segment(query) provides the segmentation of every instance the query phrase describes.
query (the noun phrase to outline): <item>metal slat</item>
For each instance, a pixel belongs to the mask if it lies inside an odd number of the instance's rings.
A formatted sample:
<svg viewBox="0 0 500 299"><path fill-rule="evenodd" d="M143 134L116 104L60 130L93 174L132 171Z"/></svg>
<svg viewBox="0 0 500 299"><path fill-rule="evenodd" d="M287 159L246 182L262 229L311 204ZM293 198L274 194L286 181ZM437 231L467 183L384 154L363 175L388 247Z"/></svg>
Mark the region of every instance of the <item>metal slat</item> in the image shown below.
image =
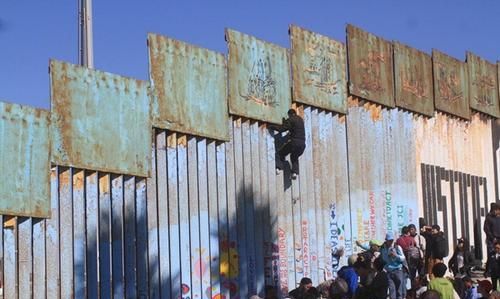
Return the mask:
<svg viewBox="0 0 500 299"><path fill-rule="evenodd" d="M95 171L90 173L86 173L85 181L86 187L85 186L86 212L86 230L87 234L86 245L86 257L87 279L87 296L90 298L97 298L98 296L99 285L98 284L99 280L98 273L99 268L98 261L98 241L97 237L99 232L98 227L98 175Z"/></svg>
<svg viewBox="0 0 500 299"><path fill-rule="evenodd" d="M198 171L198 183L199 225L199 241L200 243L198 253L199 260L195 261L195 269L194 274L198 276L201 282L201 290L202 294L211 294L210 286L211 282L210 271L210 225L209 214L207 166L207 148L206 139L197 139ZM193 289L195 284L193 283Z"/></svg>
<svg viewBox="0 0 500 299"><path fill-rule="evenodd" d="M5 252L4 247L4 231L3 227L4 223L4 216L0 215L0 223L2 224L2 228L0 230L0 290L1 288L0 295L0 299L4 299L4 288L5 290L4 281L4 272L5 274L4 263L5 260L4 255ZM34 258L35 262L36 261L38 259ZM36 269L35 265L34 268ZM33 271L36 273L38 272Z"/></svg>
<svg viewBox="0 0 500 299"><path fill-rule="evenodd" d="M220 282L220 261L219 234L218 211L217 171L216 141L209 141L207 148L207 168L208 188L209 230L210 236L209 240L210 250L208 256L209 256L210 280L209 292L205 292L205 294L209 294L212 299L215 296L220 296L221 289Z"/></svg>
<svg viewBox="0 0 500 299"><path fill-rule="evenodd" d="M260 177L261 197L260 205L262 209L260 215L262 238L262 247L263 261L262 265L263 273L264 285L274 285L273 278L273 251L274 245L272 241L273 230L271 225L270 206L270 199L269 195L270 191L269 185L270 175L275 177L275 174L270 174L268 167L268 154L267 141L269 134L265 124L259 124L258 133L259 143L259 147L258 149L259 153Z"/></svg>
<svg viewBox="0 0 500 299"><path fill-rule="evenodd" d="M4 298L18 298L18 271L17 266L19 262L17 252L18 254L17 239L17 219L8 218L4 217L2 225L3 234L4 236L3 240L4 256L4 271L3 275L4 279L3 284L3 292ZM9 227L5 227L6 220L11 220L12 225L9 225Z"/></svg>
<svg viewBox="0 0 500 299"><path fill-rule="evenodd" d="M249 292L247 281L248 281L248 272L247 265L248 261L246 245L247 241L245 227L245 196L243 166L242 130L242 118L233 118L233 133L234 167L235 189L236 213L235 213L237 220L237 247L239 268L238 284L239 288L238 289L241 297L247 296Z"/></svg>
<svg viewBox="0 0 500 299"><path fill-rule="evenodd" d="M194 249L190 243L190 232L189 195L191 191L191 182L189 179L190 174L194 172L189 170L190 165L188 154L188 150L190 149L185 136L178 136L178 138L172 140L172 145L175 145L177 149L177 164L172 166L169 162L169 171L175 168L178 173L178 190L179 210L180 230L181 279L181 289L184 296L194 298L192 290L191 292L192 280L192 260L191 253ZM169 140L169 158L170 156L170 138ZM196 170L196 164L194 164L194 170Z"/></svg>
<svg viewBox="0 0 500 299"><path fill-rule="evenodd" d="M148 274L147 251L147 213L146 200L147 202L146 193L146 182L144 178L136 178L136 229L137 237L136 242L137 280L137 297L142 299L148 297Z"/></svg>
<svg viewBox="0 0 500 299"><path fill-rule="evenodd" d="M37 219L33 221L33 299L41 299L45 298L46 294L46 259L45 236L45 219ZM0 231L0 248L4 242L1 241L2 237ZM0 251L0 257L3 257L3 255ZM0 280L4 280L1 276ZM0 224L1 222L1 218L0 216Z"/></svg>
<svg viewBox="0 0 500 299"><path fill-rule="evenodd" d="M51 218L46 220L46 263L47 291L46 298L60 298L60 290L59 286L60 280L60 261L59 257L60 251L59 242L60 238L59 231L59 189L58 182L59 168L57 166L51 170Z"/></svg>
<svg viewBox="0 0 500 299"><path fill-rule="evenodd" d="M182 295L181 278L181 271L183 262L181 258L182 253L180 251L181 238L180 233L180 223L183 219L180 219L178 188L177 154L177 141L174 134L167 136L166 148L167 150L167 163L168 195L168 217L169 223L170 255L170 274L172 295L175 299Z"/></svg>
<svg viewBox="0 0 500 299"><path fill-rule="evenodd" d="M157 188L158 204L158 219L159 245L158 260L160 272L160 293L162 298L168 298L172 296L172 290L171 281L170 260L168 256L171 244L169 238L169 210L168 206L169 202L169 192L168 187L170 183L167 176L167 169L170 165L167 166L167 133L163 131L157 135L157 180L156 184Z"/></svg>
<svg viewBox="0 0 500 299"><path fill-rule="evenodd" d="M163 149L158 147L159 139L164 138L166 136L161 137L157 130L153 130L154 132L153 145L151 153L152 159L152 177L147 179L147 212L148 234L148 252L149 298L158 298L160 295L160 279L159 258L160 260L159 251L159 230L158 209L157 186L157 181L158 177L157 170L157 156L159 151L166 151L165 146Z"/></svg>
<svg viewBox="0 0 500 299"><path fill-rule="evenodd" d="M99 270L100 286L99 290L101 298L107 298L111 297L112 291L112 287L111 282L112 282L111 259L112 261L111 252L111 196L110 192L111 188L110 183L110 174L100 174L99 177L99 233Z"/></svg>
<svg viewBox="0 0 500 299"><path fill-rule="evenodd" d="M112 175L111 178L111 248L112 274L112 293L115 298L125 298L124 263L124 198L123 179L123 175Z"/></svg>
<svg viewBox="0 0 500 299"><path fill-rule="evenodd" d="M135 192L136 178L132 176L125 176L124 179L124 262L125 284L125 298L137 298L137 269L136 265L137 263L136 240L136 225Z"/></svg>
<svg viewBox="0 0 500 299"><path fill-rule="evenodd" d="M237 210L236 180L234 140L233 118L231 117L227 125L228 125L232 138L229 142L225 143L225 175L227 194L227 217L228 229L227 243L222 248L226 250L226 253L223 253L227 256L226 265L226 274L222 281L224 293L229 293L230 297L226 298L237 298L239 294L239 290L240 286L239 282L240 268L240 253L238 252L239 244L238 233ZM222 255L221 256L221 264L222 262Z"/></svg>
<svg viewBox="0 0 500 299"><path fill-rule="evenodd" d="M267 208L262 204L263 198L261 184L262 167L260 164L260 153L259 122L251 122L249 127L250 139L250 159L251 179L250 188L254 203L254 214L252 219L254 220L254 232L255 240L254 238L255 258L255 275L256 279L255 284L255 294L259 294L264 288L265 281L264 272L264 257L263 214Z"/></svg>
<svg viewBox="0 0 500 299"><path fill-rule="evenodd" d="M32 218L18 217L18 224L18 269L19 299L32 298L33 265L32 228Z"/></svg>
<svg viewBox="0 0 500 299"><path fill-rule="evenodd" d="M219 252L218 258L219 266L219 270L217 271L219 292L221 297L230 298L230 291L228 287L230 282L231 268L229 251L230 251L229 231L228 200L227 172L226 151L226 143L217 143L215 146L216 155L215 159L216 167L217 195L218 240L219 244L218 246Z"/></svg>
<svg viewBox="0 0 500 299"><path fill-rule="evenodd" d="M74 293L74 298L82 298L86 296L86 247L86 238L85 217L86 213L85 208L85 172L82 170L78 170L72 169L72 192L73 232L73 271ZM34 289L34 294L38 293Z"/></svg>
<svg viewBox="0 0 500 299"><path fill-rule="evenodd" d="M60 243L60 256L61 278L61 297L66 298L72 297L74 293L73 250L73 200L72 196L73 190L73 170L71 169L61 167L58 178L59 182L59 187L60 223L59 227Z"/></svg>
<svg viewBox="0 0 500 299"><path fill-rule="evenodd" d="M251 125L249 120L244 120L241 127L242 135L242 159L244 202L245 225L246 243L246 267L248 274L247 280L248 290L248 294L256 294L257 292L256 254L255 247L256 246L255 235L254 209L255 209L254 201L257 194L254 193L252 181L252 168L251 139L250 127Z"/></svg>

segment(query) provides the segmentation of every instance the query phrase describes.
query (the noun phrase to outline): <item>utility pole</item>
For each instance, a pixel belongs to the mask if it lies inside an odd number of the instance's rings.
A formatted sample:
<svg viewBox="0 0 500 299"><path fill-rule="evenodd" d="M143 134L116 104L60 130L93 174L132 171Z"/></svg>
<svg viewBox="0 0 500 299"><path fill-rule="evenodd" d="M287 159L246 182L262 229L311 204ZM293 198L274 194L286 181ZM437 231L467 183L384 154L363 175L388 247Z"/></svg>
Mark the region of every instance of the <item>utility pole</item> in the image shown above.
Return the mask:
<svg viewBox="0 0 500 299"><path fill-rule="evenodd" d="M78 7L79 11L78 16L78 30L79 60L79 64L86 67L90 68L94 68L93 53L93 42L92 19L92 0L78 0Z"/></svg>

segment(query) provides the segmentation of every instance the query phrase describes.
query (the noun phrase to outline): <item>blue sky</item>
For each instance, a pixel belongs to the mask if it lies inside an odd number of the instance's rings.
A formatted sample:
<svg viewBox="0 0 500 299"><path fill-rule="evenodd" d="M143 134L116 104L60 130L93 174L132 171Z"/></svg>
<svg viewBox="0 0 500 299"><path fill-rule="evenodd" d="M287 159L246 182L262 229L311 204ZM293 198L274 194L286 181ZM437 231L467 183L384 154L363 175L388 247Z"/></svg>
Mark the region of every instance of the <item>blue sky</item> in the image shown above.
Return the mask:
<svg viewBox="0 0 500 299"><path fill-rule="evenodd" d="M148 67L146 37L148 32L158 33L226 54L227 48L224 39L224 28L229 27L285 47L289 47L288 24L295 24L328 36L339 41L345 41L345 24L350 23L390 40L397 40L429 53L434 48L460 59L464 60L466 49L492 62L500 59L500 1L493 0L461 1L420 0L414 1L350 1L246 0L221 1L120 0L93 0L93 6L95 67L101 70L146 80ZM46 0L40 1L0 0L0 100L45 108L49 107L49 89L48 62L51 58L77 63L77 0Z"/></svg>

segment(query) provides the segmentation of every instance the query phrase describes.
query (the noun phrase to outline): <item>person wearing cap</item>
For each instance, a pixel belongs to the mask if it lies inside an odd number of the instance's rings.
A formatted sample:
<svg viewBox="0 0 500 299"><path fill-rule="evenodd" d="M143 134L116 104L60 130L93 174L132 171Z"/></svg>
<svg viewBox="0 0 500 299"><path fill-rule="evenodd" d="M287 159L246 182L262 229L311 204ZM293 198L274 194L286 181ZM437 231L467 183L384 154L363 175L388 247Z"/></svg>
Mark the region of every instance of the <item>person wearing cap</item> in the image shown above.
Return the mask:
<svg viewBox="0 0 500 299"><path fill-rule="evenodd" d="M500 205L496 203L490 203L490 210L486 217L484 222L483 229L486 235L486 240L487 250L488 254L493 251L494 243L497 239L500 240Z"/></svg>
<svg viewBox="0 0 500 299"><path fill-rule="evenodd" d="M307 298L307 293L310 288L312 288L312 281L311 279L307 277L303 277L300 282L300 283L299 287L289 292L289 297L295 299L303 299Z"/></svg>
<svg viewBox="0 0 500 299"><path fill-rule="evenodd" d="M288 119L283 119L283 124L280 126L269 125L270 130L276 130L281 133L287 131L289 132L286 137L286 141L277 150L277 157L276 164L277 172L281 171L283 167L283 164L287 163L285 158L289 153L292 165L291 169L292 175L292 179L295 179L299 173L299 164L298 159L303 153L306 147L305 140L305 130L304 121L297 113L294 109L288 109Z"/></svg>
<svg viewBox="0 0 500 299"><path fill-rule="evenodd" d="M356 243L357 246L364 250L364 251L358 254L360 257L366 260L373 262L375 258L377 258L380 254L380 247L384 244L379 241L373 239L369 241L368 246L357 240Z"/></svg>
<svg viewBox="0 0 500 299"><path fill-rule="evenodd" d="M386 234L385 242L382 246L380 250L380 255L385 264L384 268L387 272L389 281L389 297L392 299L401 299L405 297L406 293L405 280L405 276L404 272L403 267L406 261L402 248L398 245L394 243L394 237L391 231Z"/></svg>

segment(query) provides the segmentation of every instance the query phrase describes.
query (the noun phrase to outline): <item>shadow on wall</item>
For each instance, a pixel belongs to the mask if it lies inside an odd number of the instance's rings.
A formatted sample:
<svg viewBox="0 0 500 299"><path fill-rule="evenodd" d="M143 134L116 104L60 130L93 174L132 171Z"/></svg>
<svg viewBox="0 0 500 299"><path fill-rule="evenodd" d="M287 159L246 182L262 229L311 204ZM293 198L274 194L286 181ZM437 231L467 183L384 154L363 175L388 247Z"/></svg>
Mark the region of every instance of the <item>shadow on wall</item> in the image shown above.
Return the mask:
<svg viewBox="0 0 500 299"><path fill-rule="evenodd" d="M145 184L144 179L123 176L123 189L113 186L109 193L100 192L96 202L87 192L85 200L86 204L85 223L87 231L86 235L85 254L79 258L78 248L75 248L74 264L75 280L74 284L76 297L100 298L219 298L245 298L256 293L262 296L265 284L278 285L278 272L277 225L277 217L272 217L269 204L254 194L252 185L241 186L233 199L236 210L231 212L219 202L208 202L218 207L217 228L209 227L210 237L203 236L202 219L205 211L188 209L189 219L179 219L179 225L167 225L165 230L161 224L152 228L146 211L151 211L145 204L150 201L140 194L147 191L141 189ZM192 232L188 236L182 236L180 225ZM120 180L121 176L111 175L111 181ZM153 218L162 219L156 208ZM210 242L206 244L202 240L217 240L216 244ZM180 252L180 260L174 260L174 256ZM158 204L167 198L159 196ZM192 244L199 244L200 248L195 248ZM129 186L134 186L134 190L129 190ZM179 207L188 207L179 203ZM199 225L194 229L193 223Z"/></svg>

